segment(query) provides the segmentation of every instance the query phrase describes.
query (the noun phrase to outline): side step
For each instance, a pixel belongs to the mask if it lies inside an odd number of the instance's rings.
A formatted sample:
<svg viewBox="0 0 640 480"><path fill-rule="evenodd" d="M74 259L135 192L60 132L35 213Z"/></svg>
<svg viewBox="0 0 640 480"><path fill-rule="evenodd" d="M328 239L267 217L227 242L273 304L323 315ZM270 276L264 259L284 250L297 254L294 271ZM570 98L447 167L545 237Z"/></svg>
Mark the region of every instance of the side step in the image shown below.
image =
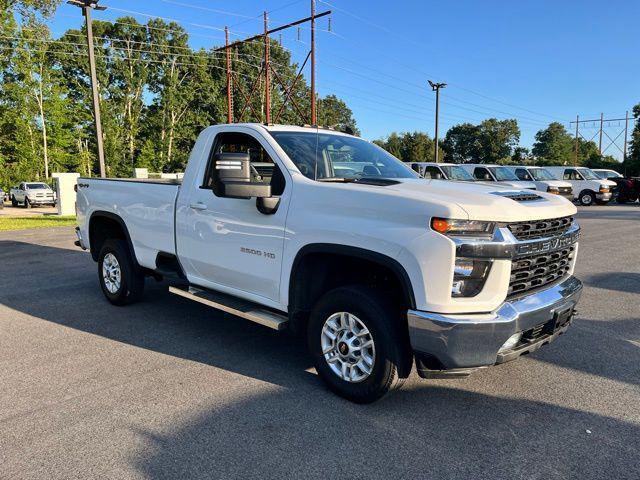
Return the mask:
<svg viewBox="0 0 640 480"><path fill-rule="evenodd" d="M234 297L226 294L198 288L192 286L183 288L179 287L169 286L169 292L223 311L246 319L270 328L277 330L281 330L285 329L288 323L288 318L284 315L279 314L265 309L255 303Z"/></svg>

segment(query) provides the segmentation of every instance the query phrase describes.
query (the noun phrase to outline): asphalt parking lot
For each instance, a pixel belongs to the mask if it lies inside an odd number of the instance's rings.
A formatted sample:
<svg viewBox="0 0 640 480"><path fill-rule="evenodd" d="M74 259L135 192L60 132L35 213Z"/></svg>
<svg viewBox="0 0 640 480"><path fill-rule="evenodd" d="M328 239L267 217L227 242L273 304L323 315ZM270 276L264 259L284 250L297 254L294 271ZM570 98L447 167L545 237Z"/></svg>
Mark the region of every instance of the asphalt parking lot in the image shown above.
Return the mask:
<svg viewBox="0 0 640 480"><path fill-rule="evenodd" d="M421 380L414 374L400 391L375 404L358 407L325 391L303 351L290 337L168 294L164 285L149 280L144 302L123 309L109 305L100 293L95 266L89 255L74 247L71 227L0 233L0 478L305 478L429 478L638 479L640 475L640 209L639 205L580 208L579 217L583 230L576 273L586 285L575 325L554 343L519 361L485 370L463 380Z"/></svg>

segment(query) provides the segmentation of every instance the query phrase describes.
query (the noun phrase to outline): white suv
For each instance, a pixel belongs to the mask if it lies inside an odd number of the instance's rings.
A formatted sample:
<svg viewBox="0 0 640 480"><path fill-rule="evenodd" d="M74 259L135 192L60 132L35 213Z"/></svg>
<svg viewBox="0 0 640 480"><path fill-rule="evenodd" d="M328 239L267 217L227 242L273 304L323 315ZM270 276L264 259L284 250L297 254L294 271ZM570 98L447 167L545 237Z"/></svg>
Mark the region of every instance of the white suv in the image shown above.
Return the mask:
<svg viewBox="0 0 640 480"><path fill-rule="evenodd" d="M538 190L554 194L560 195L572 201L573 201L573 190L571 184L565 181L555 179L551 173L543 167L533 166L508 166L520 180L533 182Z"/></svg>
<svg viewBox="0 0 640 480"><path fill-rule="evenodd" d="M481 164L462 164L462 167L466 169L476 180L487 182L495 182L501 185L523 189L537 190L534 183L520 180L508 167L499 165Z"/></svg>

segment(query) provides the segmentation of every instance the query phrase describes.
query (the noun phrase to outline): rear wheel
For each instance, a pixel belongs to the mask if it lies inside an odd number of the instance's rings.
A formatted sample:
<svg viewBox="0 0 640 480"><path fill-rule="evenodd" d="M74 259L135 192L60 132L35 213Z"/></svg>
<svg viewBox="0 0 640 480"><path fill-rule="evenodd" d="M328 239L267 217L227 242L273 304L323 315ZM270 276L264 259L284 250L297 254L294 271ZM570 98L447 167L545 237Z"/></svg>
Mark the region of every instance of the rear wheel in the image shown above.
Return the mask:
<svg viewBox="0 0 640 480"><path fill-rule="evenodd" d="M133 303L141 299L144 289L144 275L137 271L133 262L127 243L121 239L108 239L104 244L100 252L98 262L98 271L101 288L105 296L112 304L121 306Z"/></svg>
<svg viewBox="0 0 640 480"><path fill-rule="evenodd" d="M581 205L585 206L589 206L595 203L596 198L594 193L589 191L584 190L586 191L581 192L578 198Z"/></svg>
<svg viewBox="0 0 640 480"><path fill-rule="evenodd" d="M334 393L357 403L370 403L380 398L391 390L401 386L411 370L412 357L406 332L403 328L400 310L394 306L383 292L362 286L339 287L323 296L312 311L308 328L308 344L319 376Z"/></svg>

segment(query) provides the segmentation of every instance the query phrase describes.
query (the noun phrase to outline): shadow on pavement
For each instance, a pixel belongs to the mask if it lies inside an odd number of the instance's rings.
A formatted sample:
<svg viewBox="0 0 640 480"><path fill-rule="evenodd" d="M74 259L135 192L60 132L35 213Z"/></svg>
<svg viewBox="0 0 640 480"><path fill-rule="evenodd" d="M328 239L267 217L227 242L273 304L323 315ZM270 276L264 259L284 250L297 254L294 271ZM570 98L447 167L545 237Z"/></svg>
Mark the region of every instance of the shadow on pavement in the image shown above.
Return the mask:
<svg viewBox="0 0 640 480"><path fill-rule="evenodd" d="M616 272L615 274L609 273L603 273L580 277L586 285L598 288L628 293L640 293L640 273L632 272Z"/></svg>
<svg viewBox="0 0 640 480"><path fill-rule="evenodd" d="M422 478L497 479L534 478L538 479L637 478L639 426L590 413L538 402L494 397L467 391L433 386L415 391L400 391L375 405L359 406L319 393L287 391L257 396L207 413L163 437L140 430L152 446L140 452L133 460L136 467L146 478L286 478L321 479L334 478L365 479ZM604 453L616 451L615 460Z"/></svg>
<svg viewBox="0 0 640 480"><path fill-rule="evenodd" d="M499 478L637 478L640 431L638 425L579 410L529 400L504 398L444 386L464 384L428 381L401 391L374 405L357 406L336 397L321 388L319 379L305 371L310 365L303 347L289 337L168 294L165 285L148 281L145 302L123 308L110 305L99 290L95 262L84 252L0 239L0 304L45 320L124 343L213 366L283 387L211 410L159 436L140 427L138 432L148 438L154 447L143 448L129 459L146 478ZM611 322L581 320L554 345L534 354L537 360L635 385L639 385L640 348L613 335L593 334L614 325L637 330L639 319ZM608 459L604 452L617 452Z"/></svg>

